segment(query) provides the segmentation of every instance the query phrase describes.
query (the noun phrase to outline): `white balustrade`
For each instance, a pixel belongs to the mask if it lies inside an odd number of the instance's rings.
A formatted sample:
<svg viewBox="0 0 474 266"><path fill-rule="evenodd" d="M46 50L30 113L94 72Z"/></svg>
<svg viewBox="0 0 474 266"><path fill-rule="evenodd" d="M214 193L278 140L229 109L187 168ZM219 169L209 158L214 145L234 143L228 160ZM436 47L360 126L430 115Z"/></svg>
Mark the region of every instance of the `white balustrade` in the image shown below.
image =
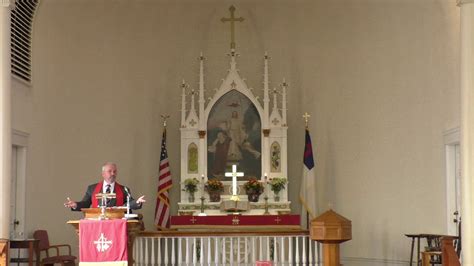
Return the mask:
<svg viewBox="0 0 474 266"><path fill-rule="evenodd" d="M215 233L193 232L145 232L138 235L135 239L133 254L135 261L135 265L146 266L150 265L165 266L183 266L200 265L204 266L237 265L255 265L256 261L271 261L275 266L300 265L321 265L321 257L319 244L309 239L308 231L289 231L279 232L221 232Z"/></svg>

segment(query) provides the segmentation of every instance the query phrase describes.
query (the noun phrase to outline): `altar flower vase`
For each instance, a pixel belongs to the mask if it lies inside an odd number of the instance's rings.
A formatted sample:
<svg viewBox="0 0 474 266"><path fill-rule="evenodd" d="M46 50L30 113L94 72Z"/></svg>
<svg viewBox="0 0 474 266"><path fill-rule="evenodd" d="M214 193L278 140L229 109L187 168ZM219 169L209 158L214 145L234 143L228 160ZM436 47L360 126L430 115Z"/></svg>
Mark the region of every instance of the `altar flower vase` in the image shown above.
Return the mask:
<svg viewBox="0 0 474 266"><path fill-rule="evenodd" d="M184 180L184 186L183 191L186 191L188 194L188 202L194 202L195 198L195 196L194 195L197 190L197 185L199 184L199 180L196 178L188 178Z"/></svg>
<svg viewBox="0 0 474 266"><path fill-rule="evenodd" d="M259 181L255 178L250 178L243 186L248 196L248 200L251 202L258 202L259 200L259 196L263 193L264 189L264 187L263 183Z"/></svg>
<svg viewBox="0 0 474 266"><path fill-rule="evenodd" d="M221 199L221 194L224 190L224 188L223 183L219 180L215 178L213 179L209 179L206 183L204 188L209 194L210 203L211 202L219 202Z"/></svg>
<svg viewBox="0 0 474 266"><path fill-rule="evenodd" d="M275 202L279 202L280 200L280 191L284 189L285 189L286 185L288 182L289 181L285 178L281 177L273 177L275 178L270 178L269 182L270 188L274 193L274 200Z"/></svg>
<svg viewBox="0 0 474 266"><path fill-rule="evenodd" d="M188 200L191 204L192 203L195 201L195 193L189 193L188 196Z"/></svg>
<svg viewBox="0 0 474 266"><path fill-rule="evenodd" d="M280 200L280 193L278 192L274 192L274 200L275 202L279 202Z"/></svg>

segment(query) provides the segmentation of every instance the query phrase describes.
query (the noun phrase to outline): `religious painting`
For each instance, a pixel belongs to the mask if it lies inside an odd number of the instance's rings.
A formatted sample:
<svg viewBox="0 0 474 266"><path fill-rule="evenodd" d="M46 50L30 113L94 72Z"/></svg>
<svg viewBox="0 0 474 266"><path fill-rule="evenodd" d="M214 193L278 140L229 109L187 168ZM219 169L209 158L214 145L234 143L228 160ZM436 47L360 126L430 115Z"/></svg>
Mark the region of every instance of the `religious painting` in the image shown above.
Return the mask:
<svg viewBox="0 0 474 266"><path fill-rule="evenodd" d="M224 175L226 171L231 171L233 164L237 165L237 170L245 174L244 180L253 177L260 179L261 175L261 120L258 111L252 102L244 95L236 90L232 90L221 97L215 104L210 111L207 125L208 175L211 178L218 178L222 180L232 180Z"/></svg>
<svg viewBox="0 0 474 266"><path fill-rule="evenodd" d="M198 149L196 144L195 143L191 143L188 147L188 173L198 173Z"/></svg>
<svg viewBox="0 0 474 266"><path fill-rule="evenodd" d="M270 154L271 154L270 158L271 172L280 172L281 170L281 149L279 144L277 143L279 142L273 142L270 149L271 150Z"/></svg>

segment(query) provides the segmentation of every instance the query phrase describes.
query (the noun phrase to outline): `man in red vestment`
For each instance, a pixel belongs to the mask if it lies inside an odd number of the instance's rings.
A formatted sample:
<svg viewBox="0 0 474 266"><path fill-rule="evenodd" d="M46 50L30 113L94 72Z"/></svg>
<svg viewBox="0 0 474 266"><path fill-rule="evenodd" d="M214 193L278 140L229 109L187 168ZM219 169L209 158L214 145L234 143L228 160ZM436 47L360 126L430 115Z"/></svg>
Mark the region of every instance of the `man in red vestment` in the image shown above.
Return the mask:
<svg viewBox="0 0 474 266"><path fill-rule="evenodd" d="M100 207L101 202L94 196L98 193L116 193L116 198L108 200L106 206L109 207L118 206L122 206L126 205L127 201L127 196L131 195L130 196L130 209L139 209L142 207L142 203L146 202L143 195L136 200L134 200L128 188L119 184L116 180L117 171L117 167L115 163L107 162L102 167L102 173L103 181L88 186L87 190L82 200L77 202L70 200L72 199L67 198L67 200L64 204L64 206L70 208L74 211L79 211L83 208L96 207Z"/></svg>

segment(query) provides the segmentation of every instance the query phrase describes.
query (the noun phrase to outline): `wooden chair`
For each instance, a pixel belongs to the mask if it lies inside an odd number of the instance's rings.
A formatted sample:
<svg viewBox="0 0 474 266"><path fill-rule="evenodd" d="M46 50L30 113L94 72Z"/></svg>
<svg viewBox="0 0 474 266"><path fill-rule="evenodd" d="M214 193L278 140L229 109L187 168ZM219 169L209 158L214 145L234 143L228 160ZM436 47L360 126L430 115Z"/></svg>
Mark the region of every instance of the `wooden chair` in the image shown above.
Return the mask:
<svg viewBox="0 0 474 266"><path fill-rule="evenodd" d="M36 230L33 235L34 238L39 240L39 249L40 253L45 250L46 256L41 261L41 265L53 265L56 263L63 265L75 265L76 256L71 255L71 246L67 244L54 245L50 245L49 240L48 234L46 230ZM69 254L65 255L60 255L60 248L67 248ZM56 250L55 254L51 254L54 252L50 252L50 248Z"/></svg>

